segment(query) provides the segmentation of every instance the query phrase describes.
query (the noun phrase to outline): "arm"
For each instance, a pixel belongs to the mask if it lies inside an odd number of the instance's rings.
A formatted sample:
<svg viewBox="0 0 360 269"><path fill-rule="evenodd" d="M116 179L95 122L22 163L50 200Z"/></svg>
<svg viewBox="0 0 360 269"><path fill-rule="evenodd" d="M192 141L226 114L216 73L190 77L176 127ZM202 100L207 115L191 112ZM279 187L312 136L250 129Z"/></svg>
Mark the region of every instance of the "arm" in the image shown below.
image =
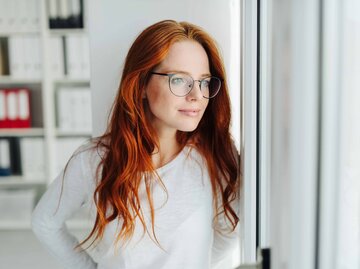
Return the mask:
<svg viewBox="0 0 360 269"><path fill-rule="evenodd" d="M63 172L59 175L49 187L37 205L32 216L32 227L35 234L48 251L66 268L73 269L73 268L82 269L92 269L96 268L96 264L88 254L84 251L74 249L78 243L77 239L69 233L64 222L68 219L85 203L93 197L89 187L88 179L84 176L82 164L82 157L83 153L79 152L69 162L63 181Z"/></svg>

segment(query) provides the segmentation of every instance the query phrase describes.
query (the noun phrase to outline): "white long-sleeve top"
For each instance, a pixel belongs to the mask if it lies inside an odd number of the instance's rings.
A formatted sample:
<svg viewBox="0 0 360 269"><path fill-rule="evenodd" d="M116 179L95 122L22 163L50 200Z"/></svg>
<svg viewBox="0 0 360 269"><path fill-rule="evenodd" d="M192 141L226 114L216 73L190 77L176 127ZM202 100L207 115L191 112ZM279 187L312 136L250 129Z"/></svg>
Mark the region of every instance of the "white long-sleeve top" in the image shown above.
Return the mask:
<svg viewBox="0 0 360 269"><path fill-rule="evenodd" d="M155 183L152 189L153 201L155 209L155 234L162 248L156 245L150 237L151 233L150 211L144 185L140 187L139 192L146 223L149 233L143 234L143 226L137 218L133 238L125 245L120 241L116 246L115 242L121 223L116 220L107 225L102 239L95 247L85 251L74 250L79 241L66 228L65 221L83 206L89 208L94 220L96 213L93 195L96 185L96 169L101 159L98 151L90 147L81 147L69 163L64 177L62 172L49 187L37 205L33 213L32 222L33 231L44 246L66 269L142 269L146 268L163 269L207 269L212 268L226 256L239 240L239 228L230 233L218 233L213 226L214 212L213 208L211 184L204 160L195 148L186 147L171 161L156 171L166 186L167 195L159 183ZM228 227L222 217L217 225ZM237 200L233 205L239 214L240 207Z"/></svg>

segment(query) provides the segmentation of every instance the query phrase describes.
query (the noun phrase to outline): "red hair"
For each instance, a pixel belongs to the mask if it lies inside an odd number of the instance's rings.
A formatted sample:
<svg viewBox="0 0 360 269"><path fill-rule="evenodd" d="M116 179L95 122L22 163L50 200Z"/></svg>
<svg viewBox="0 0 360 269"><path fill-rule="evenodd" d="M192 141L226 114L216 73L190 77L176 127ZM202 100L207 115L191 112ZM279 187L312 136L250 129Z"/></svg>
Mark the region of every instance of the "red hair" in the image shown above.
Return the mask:
<svg viewBox="0 0 360 269"><path fill-rule="evenodd" d="M93 238L92 243L102 238L107 224L114 220L121 220L122 225L116 241L130 239L133 234L135 226L135 220L138 216L144 227L144 233L147 229L141 208L138 192L141 181L145 180L147 193L151 211L152 232L155 238L154 225L155 217L150 188L152 177L141 177L145 175L156 174L151 159L151 155L158 146L158 138L145 113L146 100L142 96L152 71L163 61L173 43L183 40L192 40L198 42L206 51L209 61L211 74L224 79L221 88L217 96L210 100L207 108L197 128L191 132L177 132L177 139L182 148L189 143L202 154L206 161L211 181L214 205L217 213L216 218L223 212L234 230L239 219L230 203L239 197L240 178L238 170L238 154L234 154L232 141L229 130L231 115L230 103L227 86L225 72L222 60L214 40L200 28L190 23L165 20L152 25L144 30L133 43L126 58L121 80L115 101L114 101L106 132L98 140L96 146L105 148L105 153L98 167L98 184L94 194L94 198L97 209L97 214L94 226L90 234L81 244ZM219 198L223 205L218 206Z"/></svg>

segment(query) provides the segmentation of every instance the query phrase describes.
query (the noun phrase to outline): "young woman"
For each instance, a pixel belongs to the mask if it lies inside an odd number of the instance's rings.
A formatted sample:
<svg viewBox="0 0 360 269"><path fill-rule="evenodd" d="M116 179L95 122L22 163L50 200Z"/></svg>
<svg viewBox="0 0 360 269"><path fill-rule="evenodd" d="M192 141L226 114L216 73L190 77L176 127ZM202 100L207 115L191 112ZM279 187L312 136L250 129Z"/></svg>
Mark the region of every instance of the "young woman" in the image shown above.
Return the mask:
<svg viewBox="0 0 360 269"><path fill-rule="evenodd" d="M115 269L173 268L200 269L211 268L221 261L239 239L238 227L240 182L239 168L239 157L229 134L230 116L230 105L223 63L213 39L200 28L189 23L166 20L157 23L145 29L134 42L127 55L120 84L106 132L100 137L79 148L74 154L61 174L55 180L40 200L33 214L33 229L38 238L65 268L78 269L82 268ZM81 207L89 207L94 217L93 230L81 244L66 229L65 221Z"/></svg>

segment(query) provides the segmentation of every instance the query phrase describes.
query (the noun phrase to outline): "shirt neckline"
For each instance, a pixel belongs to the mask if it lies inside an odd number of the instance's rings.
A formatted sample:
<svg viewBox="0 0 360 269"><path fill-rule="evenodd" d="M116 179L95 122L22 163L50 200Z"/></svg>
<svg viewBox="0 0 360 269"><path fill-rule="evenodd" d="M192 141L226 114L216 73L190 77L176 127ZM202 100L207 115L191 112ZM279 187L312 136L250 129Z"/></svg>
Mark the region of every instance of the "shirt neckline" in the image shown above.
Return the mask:
<svg viewBox="0 0 360 269"><path fill-rule="evenodd" d="M185 155L186 149L188 149L188 146L185 146L174 158L164 165L154 170L158 173L164 172L165 171L171 168Z"/></svg>

